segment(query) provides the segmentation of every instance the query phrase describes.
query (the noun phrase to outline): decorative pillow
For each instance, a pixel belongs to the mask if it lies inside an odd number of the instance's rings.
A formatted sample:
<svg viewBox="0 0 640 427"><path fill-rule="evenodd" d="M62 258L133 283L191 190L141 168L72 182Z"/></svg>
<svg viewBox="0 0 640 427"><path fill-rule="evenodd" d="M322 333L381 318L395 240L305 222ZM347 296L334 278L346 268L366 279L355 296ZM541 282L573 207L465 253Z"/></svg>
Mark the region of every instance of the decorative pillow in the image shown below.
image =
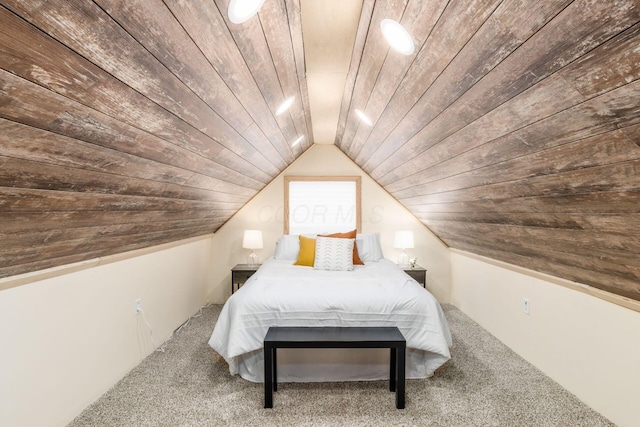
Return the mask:
<svg viewBox="0 0 640 427"><path fill-rule="evenodd" d="M352 231L343 233L335 233L327 235L321 235L321 237L342 238L355 239L357 231L353 229ZM364 263L359 256L358 249L354 243L352 259L353 257L353 265L364 265Z"/></svg>
<svg viewBox="0 0 640 427"><path fill-rule="evenodd" d="M321 237L316 238L316 244L314 269L320 270L341 271L349 271L353 270L353 247L355 244L355 239Z"/></svg>
<svg viewBox="0 0 640 427"><path fill-rule="evenodd" d="M296 262L295 261L294 265L307 266L314 266L314 263L316 251L316 239L303 236L299 236L299 251Z"/></svg>
<svg viewBox="0 0 640 427"><path fill-rule="evenodd" d="M274 256L275 259L286 260L295 260L297 259L300 247L300 243L298 235L282 235L276 242L276 248Z"/></svg>
<svg viewBox="0 0 640 427"><path fill-rule="evenodd" d="M379 239L379 233L369 233L367 234L357 234L356 239L356 244L360 258L366 262L376 262L381 260L384 258Z"/></svg>

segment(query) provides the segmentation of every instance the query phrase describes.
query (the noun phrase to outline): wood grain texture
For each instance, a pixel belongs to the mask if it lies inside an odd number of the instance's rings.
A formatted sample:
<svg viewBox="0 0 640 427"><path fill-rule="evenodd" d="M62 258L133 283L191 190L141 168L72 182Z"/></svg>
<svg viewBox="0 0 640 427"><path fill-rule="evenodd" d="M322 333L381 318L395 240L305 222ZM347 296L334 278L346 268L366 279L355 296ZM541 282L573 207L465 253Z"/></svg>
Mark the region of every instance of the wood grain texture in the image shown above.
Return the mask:
<svg viewBox="0 0 640 427"><path fill-rule="evenodd" d="M0 233L0 277L212 233L312 144L300 20L289 28L284 1L263 13L270 21L239 44L216 3L195 2L98 0L94 1L7 1L0 4ZM274 112L285 91L298 99L286 117L276 117ZM307 137L304 143L292 149L289 144L300 133ZM289 1L292 10L299 10L299 3Z"/></svg>
<svg viewBox="0 0 640 427"><path fill-rule="evenodd" d="M387 2L364 0L339 117L335 144L450 246L586 284L640 301L640 102L640 3L636 0L552 0L539 2L511 0L412 0ZM0 227L0 277L17 274L214 232L251 198L313 144L300 0L266 1L259 13L244 24L231 24L226 15L229 0L198 2L171 0L2 0L0 7ZM417 47L413 55L403 56L390 49L379 32L381 19L396 18L411 34ZM289 112L276 117L277 106L290 95L296 99ZM362 124L353 112L358 107L375 120L372 128ZM306 137L298 147L289 146L300 135Z"/></svg>
<svg viewBox="0 0 640 427"><path fill-rule="evenodd" d="M352 83L353 88L370 87L371 115L375 120L374 126L365 130L343 107L344 125L335 141L341 149L450 246L583 283L640 301L637 254L639 229L640 159L640 92L640 4L634 0L604 1L562 0L545 2L495 2L451 1L445 4L425 41L418 35L419 51L401 79L383 78L382 66L371 62L368 76L359 73ZM347 87L343 106L356 102L364 96ZM417 10L427 2L408 1L406 9ZM408 32L418 34L423 28L407 23ZM380 58L387 54L384 46L371 56ZM429 14L421 20L428 29L432 22ZM374 20L364 20L360 25L367 28ZM376 16L377 3L371 15Z"/></svg>

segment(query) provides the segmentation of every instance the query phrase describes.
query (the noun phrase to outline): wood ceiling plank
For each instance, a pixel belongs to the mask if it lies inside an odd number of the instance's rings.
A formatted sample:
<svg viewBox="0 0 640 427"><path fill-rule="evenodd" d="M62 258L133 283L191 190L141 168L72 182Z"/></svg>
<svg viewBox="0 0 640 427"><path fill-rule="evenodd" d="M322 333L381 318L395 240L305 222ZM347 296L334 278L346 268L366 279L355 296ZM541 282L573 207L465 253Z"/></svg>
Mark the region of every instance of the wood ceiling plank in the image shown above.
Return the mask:
<svg viewBox="0 0 640 427"><path fill-rule="evenodd" d="M406 176L415 175L408 181L415 181L422 172L429 174L429 168L460 156L476 156L475 168L502 161L510 155L519 156L616 129L638 121L637 103L634 99L639 93L640 84L636 82L623 86L535 122L537 112L548 112L562 108L564 101L543 101L547 99L578 99L567 94L576 93L572 90L559 92L564 96L558 96L554 90L561 90L562 80L556 76L545 80L519 96L524 99L512 108L505 104L447 139L443 142L406 162L402 169L397 168L385 176L378 179L381 185L388 186L393 185L401 187ZM509 133L508 128L517 128L520 123L524 126ZM412 172L405 172L407 168L414 168ZM532 100L538 99L539 104Z"/></svg>
<svg viewBox="0 0 640 427"><path fill-rule="evenodd" d="M480 245L462 241L456 241L450 240L453 247L475 253L487 254L485 256L536 271L561 277L576 282L581 283L619 295L637 300L640 299L640 291L637 290L637 282L630 280L620 278L594 270L586 270L578 267L566 265L550 260L542 259L539 254L532 254L528 252L521 254L513 251L496 249Z"/></svg>
<svg viewBox="0 0 640 427"><path fill-rule="evenodd" d="M173 212L198 211L202 210L216 212L215 202L196 200L132 196L128 195L68 192L36 189L24 189L12 187L0 187L0 210L3 214L14 212L95 211L99 212L118 211L162 211Z"/></svg>
<svg viewBox="0 0 640 427"><path fill-rule="evenodd" d="M640 22L631 27L610 40L579 58L561 71L564 79L570 83L587 98L592 98L629 83L640 78L640 52L637 48L640 44Z"/></svg>
<svg viewBox="0 0 640 427"><path fill-rule="evenodd" d="M136 243L104 250L96 250L68 256L51 258L40 261L1 268L0 266L0 277L6 277L34 271L93 259L106 256L119 254L146 248L150 246L155 246L205 235L210 234L207 230L195 229L183 230L183 237L179 237L179 233L162 236L150 244L149 242Z"/></svg>
<svg viewBox="0 0 640 427"><path fill-rule="evenodd" d="M208 228L191 228L168 232L156 233L153 235L143 235L128 239L128 243L120 245L116 239L114 242L101 242L101 246L98 250L96 247L90 248L83 247L84 251L65 256L57 256L56 251L51 252L52 257L27 263L20 263L15 265L7 266L0 264L0 277L6 277L57 266L125 252L185 239L207 234L211 232Z"/></svg>
<svg viewBox="0 0 640 427"><path fill-rule="evenodd" d="M292 33L291 18L297 19L300 33L297 37L302 40L300 17L298 6L298 14L295 18L289 15L286 0L271 0L267 6L260 9L259 16L260 21L283 93L284 99L295 95L294 103L287 112L275 117L282 125L286 125L289 120L286 116L290 116L295 129L294 140L299 136L305 136L305 142L310 141L311 135L308 128L302 102L301 89L299 83L298 69L294 52ZM304 146L298 146L293 150L301 153Z"/></svg>
<svg viewBox="0 0 640 427"><path fill-rule="evenodd" d="M501 2L493 13L442 72L403 120L427 123L458 98L518 47L565 6L571 0L562 0L546 2L541 6L539 2L523 2L515 0ZM364 163L369 155L364 153L356 157L357 161ZM382 107L386 106L392 94L391 92L381 103ZM523 21L521 17L535 14L536 18ZM359 140L361 146L365 146L366 138ZM394 129L390 137L399 136Z"/></svg>
<svg viewBox="0 0 640 427"><path fill-rule="evenodd" d="M635 125L627 127L621 128L620 129L625 135L633 141L639 146L640 146L640 123L639 125Z"/></svg>
<svg viewBox="0 0 640 427"><path fill-rule="evenodd" d="M220 200L220 193L201 189L156 181L145 180L106 173L70 167L61 167L44 163L20 159L9 158L0 169L0 186L76 192L105 193L150 197L173 198L181 198L195 200L204 200L216 203L219 208L230 209L240 209L245 202L229 202Z"/></svg>
<svg viewBox="0 0 640 427"><path fill-rule="evenodd" d="M463 236L451 237L447 239L456 247L471 251L481 251L496 259L520 266L582 283L620 295L637 299L640 295L636 274L627 272L630 267L595 260L591 265L584 260L592 261L588 256L581 257L567 253L561 253L551 250L536 250L515 242L501 242L497 245L474 240Z"/></svg>
<svg viewBox="0 0 640 427"><path fill-rule="evenodd" d="M541 246L553 251L553 241L557 241L569 246L573 245L574 251L581 251L585 248L599 248L617 251L624 251L640 255L640 233L629 234L624 232L632 228L628 223L626 230L622 228L616 233L603 233L581 230L562 229L558 228L552 229L540 227L525 227L503 224L476 223L453 221L430 220L427 225L436 232L441 232L443 236L466 236L470 239L480 241L484 239L495 244L496 240L502 238L516 241L520 239L529 243L540 242L548 243Z"/></svg>
<svg viewBox="0 0 640 427"><path fill-rule="evenodd" d="M283 87L278 75L277 66L274 61L264 30L257 16L241 24L234 24L229 21L227 16L228 0L216 0L215 3L224 21L222 25L226 25L234 41L244 60L245 65L250 71L273 118L276 120L282 132L284 139L278 147L282 154L288 153L287 159L289 163L296 155L290 145L297 137L296 129L290 114L275 117L274 113L278 107L288 96L283 91ZM264 3L263 8L276 7L271 4ZM286 38L289 48L291 50L290 38ZM287 49L279 46L275 49ZM269 133L265 134L270 137Z"/></svg>
<svg viewBox="0 0 640 427"><path fill-rule="evenodd" d="M156 222L175 221L189 219L200 219L205 220L207 224L217 227L223 223L235 212L214 210L210 211L199 210L190 212L188 218L184 212L172 211L64 211L42 212L22 212L3 214L3 222L0 226L0 232L5 234L24 233L51 233L68 229L115 226L119 225L123 226Z"/></svg>
<svg viewBox="0 0 640 427"><path fill-rule="evenodd" d="M25 159L65 167L76 167L88 170L99 171L145 179L181 184L188 180L194 172L149 160L75 139L4 119L0 119L0 156Z"/></svg>
<svg viewBox="0 0 640 427"><path fill-rule="evenodd" d="M274 147L271 140L263 131L258 124L254 122L242 131L241 135L243 137L257 146L262 146L259 152L269 159L279 173L286 168L288 164Z"/></svg>
<svg viewBox="0 0 640 427"><path fill-rule="evenodd" d="M225 149L220 144L137 92L69 49L4 9L0 9L4 32L0 38L4 42L0 46L0 59L4 69L96 110L169 141L182 144L203 155L216 158L215 154L224 153ZM243 165L246 173L256 167L235 154L231 156L227 154L218 160L231 160ZM261 164L264 171L263 176L272 176L280 172L264 159L258 158L254 163Z"/></svg>
<svg viewBox="0 0 640 427"><path fill-rule="evenodd" d="M39 261L43 253L60 257L80 253L98 251L105 254L111 249L124 247L133 244L143 244L147 246L155 245L157 241L162 241L170 236L176 237L183 233L189 234L196 231L201 234L207 234L213 232L213 227L208 224L189 227L180 227L136 234L120 235L101 235L98 229L92 239L79 238L71 240L65 240L49 244L41 244L36 247L10 247L4 246L0 248L0 266L19 265Z"/></svg>
<svg viewBox="0 0 640 427"><path fill-rule="evenodd" d="M368 159L421 97L457 54L487 19L501 0L494 0L488 1L474 0L469 2L457 1L449 2L440 17L432 32L425 42L412 65L407 72L401 85L397 90L380 119L376 124L369 137L366 148L361 150L356 161L361 166L366 164L359 159L364 158ZM456 27L456 31L449 30Z"/></svg>
<svg viewBox="0 0 640 427"><path fill-rule="evenodd" d="M482 199L463 202L421 204L418 200L411 203L404 203L404 205L417 215L432 213L471 213L475 212L498 213L552 213L621 214L631 214L640 213L640 190L631 190L627 191L606 191L583 194L565 195L543 195L514 198Z"/></svg>
<svg viewBox="0 0 640 427"><path fill-rule="evenodd" d="M608 283L617 282L625 287L631 282L640 283L640 268L637 264L638 257L624 250L609 250L602 251L597 248L587 247L579 247L575 245L563 245L552 237L554 231L550 230L546 238L534 239L521 238L516 235L508 235L504 233L500 233L488 236L467 236L455 233L445 237L450 240L461 241L471 244L480 245L495 249L511 251L544 260L550 263L570 266L585 270L586 272L593 271L606 274L612 277Z"/></svg>
<svg viewBox="0 0 640 427"><path fill-rule="evenodd" d="M409 68L417 57L417 54L407 58L390 49L380 72L369 94L366 106L363 110L373 122L377 123L380 117L406 75ZM431 32L447 3L445 0L431 1L413 1L408 3L400 22L411 34L419 52ZM372 127L360 124L357 128L354 135L345 135L345 139L352 139L350 151L353 157L357 159L359 154L366 142L373 129ZM378 30L379 24L375 28Z"/></svg>
<svg viewBox="0 0 640 427"><path fill-rule="evenodd" d="M612 69L625 81L632 82L638 78L638 71L628 64L640 62L640 52L635 48L640 42L638 31L639 25L634 25L631 29L603 44L589 54L587 60L582 58L502 105L440 143L405 163L406 167L397 167L377 180L383 185L396 181L406 176L406 170L412 170L411 175L462 153L475 155L486 163L490 158L480 154L488 149L481 146L488 141L495 151L492 155L498 161L508 156L509 147L500 146L502 142L510 141L512 145L518 144L515 139L524 140L527 147L520 145L524 149L536 148L545 140L562 142L566 140L564 130L572 119L562 125L562 135L558 135L558 128L546 130L535 125L526 136L522 133L491 140L501 133L512 131L541 119L554 110L561 111L567 100L576 99L574 91L565 83L574 81L576 74L581 75L593 70ZM581 90L583 94L589 93L592 98L620 87L619 80L611 79L609 83L600 83L598 92ZM619 52L625 52L624 57L620 57ZM471 139L475 144L468 144ZM581 86L575 85L579 91ZM476 151L476 144L480 151ZM624 65L618 66L618 62Z"/></svg>
<svg viewBox="0 0 640 427"><path fill-rule="evenodd" d="M360 126L368 127L360 121L355 114L355 109L366 111L368 102L388 55L393 57L405 67L414 59L409 57L398 58L399 54L394 55L380 30L380 24L383 19L388 18L400 22L408 2L397 0L392 1L376 2L367 28L366 37L357 72L358 76L354 83L354 87L351 92L351 98L346 102L351 106L346 112L344 133L335 137L342 141L341 148L348 156L355 158L356 151L359 147L353 145L353 137ZM343 96L342 104L346 103Z"/></svg>
<svg viewBox="0 0 640 427"><path fill-rule="evenodd" d="M586 7L579 1L575 1L504 60L435 119L421 129L418 124L407 129L404 125L396 130L395 138L407 142L400 149L389 147L379 151L366 167L372 167L371 172L374 177L380 172L372 171L384 162L387 170L400 166L407 158L423 151L420 147L423 141L429 141L427 148L447 137L535 84L632 25L639 19L639 12L633 8L633 1L629 0L612 12L608 4L599 3Z"/></svg>
<svg viewBox="0 0 640 427"><path fill-rule="evenodd" d="M480 168L475 167L476 156L460 156L454 159L463 162L445 162L431 169L436 169L432 181L422 175L413 186L397 190L393 185L386 188L398 197L407 197L418 194L429 194L503 182L507 182L553 174L577 169L611 164L640 159L640 149L621 130L608 133L547 149L522 156L518 153L513 156L504 156L507 160ZM499 152L505 155L505 150Z"/></svg>
<svg viewBox="0 0 640 427"><path fill-rule="evenodd" d="M144 248L154 245L159 245L172 242L176 240L182 240L203 235L202 230L183 230L183 237L174 237L168 236L164 238L160 238L151 244L147 242L143 243L137 243L107 250L97 250L61 257L55 257L29 263L6 267L0 266L0 277L7 277L52 267L84 261L96 258Z"/></svg>
<svg viewBox="0 0 640 427"><path fill-rule="evenodd" d="M131 126L54 93L4 71L0 69L0 93L5 99L0 106L0 117L81 140L138 156L169 164L216 178L241 186L257 190L263 187L269 178L260 174L264 182L244 175L238 171L225 166L225 164L236 164L226 159L235 160L237 155L221 147L212 147L207 154L223 163L217 163L193 151L193 147L182 147L174 145ZM238 164L247 164L242 159ZM252 167L255 176L256 169Z"/></svg>
<svg viewBox="0 0 640 427"><path fill-rule="evenodd" d="M218 203L228 209L240 209L245 203L221 201L219 197L219 193L202 189L133 178L122 179L122 176L69 167L63 168L42 163L10 158L4 164L0 170L0 186L9 187L28 188L44 190L64 191L94 193L105 193L136 196L168 198L179 198L191 200L204 200Z"/></svg>
<svg viewBox="0 0 640 427"><path fill-rule="evenodd" d="M532 212L519 213L507 212L491 212L476 211L464 213L456 212L423 213L416 216L427 223L431 221L454 221L458 222L515 226L522 227L534 227L546 229L556 229L579 230L595 232L604 231L608 234L640 234L640 230L630 225L640 220L640 214L617 213L613 214L589 213L570 213L558 212L552 213L546 212L542 213ZM634 264L640 265L640 258L634 255ZM575 248L575 243L561 247L566 248ZM569 252L574 249L569 250L561 249Z"/></svg>
<svg viewBox="0 0 640 427"><path fill-rule="evenodd" d="M95 3L80 0L62 1L32 2L28 4L18 1L10 0L4 5L19 15L129 86L133 88L186 122L199 131L222 145L238 157L234 163L239 164L245 163L244 157L264 166L269 162L246 141L220 116L186 86L101 9ZM255 173L259 171L258 166L253 166ZM266 179L267 183L273 175Z"/></svg>
<svg viewBox="0 0 640 427"><path fill-rule="evenodd" d="M0 156L22 159L63 167L75 168L118 175L124 178L128 177L194 187L216 193L227 201L245 202L256 192L245 187L230 187L228 182L212 178L207 176L106 148L3 119L0 119Z"/></svg>
<svg viewBox="0 0 640 427"><path fill-rule="evenodd" d="M430 168L459 156L475 150L485 145L494 146L501 141L500 137L516 131L525 126L566 110L584 101L583 97L575 90L566 91L567 83L560 77L552 76L519 95L517 100L504 104L441 142L430 145L426 143L408 158L401 161L385 163L371 173L383 185L404 186L405 177L412 181L411 175L416 175L423 171L427 173ZM426 136L419 132L411 141L417 141ZM562 97L555 96L559 91L564 92ZM495 161L504 160L502 153ZM555 139L549 139L545 141L551 145ZM429 133L433 128L425 128L425 133ZM589 121L584 126L590 127L593 121ZM578 123L584 124L584 120L572 125L576 127ZM532 150L538 146L532 144ZM528 149L525 144L522 150Z"/></svg>
<svg viewBox="0 0 640 427"><path fill-rule="evenodd" d="M304 49L302 28L300 0L285 0L285 5L289 19L289 27L292 44L300 95L300 100L296 100L296 104L296 108L300 108L304 116L306 133L305 139L300 144L304 152L311 147L314 142L308 90L306 77L305 54ZM297 105L298 101L301 105Z"/></svg>
<svg viewBox="0 0 640 427"><path fill-rule="evenodd" d="M239 132L251 124L253 120L220 76L203 55L180 24L161 0L93 0L132 37L146 49L192 91Z"/></svg>
<svg viewBox="0 0 640 427"><path fill-rule="evenodd" d="M212 219L184 217L174 220L147 221L135 223L102 225L98 226L57 229L33 232L27 231L4 233L0 233L0 238L3 242L3 246L7 249L6 254L11 248L20 249L24 247L31 247L31 252L35 252L36 248L46 250L48 246L63 244L73 241L94 241L103 237L125 237L131 234L139 234L184 228L203 227L211 227Z"/></svg>
<svg viewBox="0 0 640 427"><path fill-rule="evenodd" d="M213 2L187 2L168 0L164 2L209 62L238 98L268 141L271 146L262 145L265 156L274 162L279 169L293 160L293 154L287 143L286 138L275 119L257 83L226 25L221 13ZM242 134L247 134L247 127Z"/></svg>
<svg viewBox="0 0 640 427"><path fill-rule="evenodd" d="M535 161L540 158L564 149L560 147L585 145L587 151L592 152L596 148L602 145L613 144L620 147L625 146L631 155L635 150L624 140L633 141L623 132L625 128L618 130L595 129L604 133L584 137L584 129L572 129L568 126L555 134L558 139L551 139L547 138L548 133L535 126L537 130L531 129L525 133L519 132L510 134L474 148L459 155L437 162L432 166L401 179L393 182L385 187L389 191L399 191L411 187L425 184L457 175L476 174L485 174L482 182L487 183L499 180L498 175L504 175L499 165L504 164L508 166L512 160L516 162L521 158L531 158ZM496 177L489 177L484 173L490 170L495 171ZM577 163L586 156L577 152ZM550 163L563 160L552 157ZM621 151L621 157L616 161L621 161L626 155ZM510 180L505 176L504 182ZM595 147L588 146L591 142ZM540 168L541 174L545 168ZM572 158L564 161L571 162ZM609 129L614 127L609 125Z"/></svg>
<svg viewBox="0 0 640 427"><path fill-rule="evenodd" d="M262 169L266 173L275 176L284 168L285 162L265 137L250 139L246 137L244 131L255 123L246 108L228 86L189 35L161 0L139 0L131 1L109 0L99 0L98 3L131 35L187 86L233 127L236 133L250 144L253 149L237 151L240 155ZM219 44L223 41L219 39Z"/></svg>
<svg viewBox="0 0 640 427"><path fill-rule="evenodd" d="M375 0L364 0L362 7L355 38L353 51L345 84L345 90L342 101L337 128L335 144L345 153L348 151L351 141L343 137L345 130L353 96L355 84L361 66L364 49L371 26L371 20L375 4Z"/></svg>
<svg viewBox="0 0 640 427"><path fill-rule="evenodd" d="M522 179L515 181L497 183L450 191L410 197L397 197L400 202L409 204L422 203L438 203L468 201L483 199L514 198L541 195L569 195L601 191L620 191L635 190L640 188L640 161L636 160L609 165L585 168L548 175Z"/></svg>

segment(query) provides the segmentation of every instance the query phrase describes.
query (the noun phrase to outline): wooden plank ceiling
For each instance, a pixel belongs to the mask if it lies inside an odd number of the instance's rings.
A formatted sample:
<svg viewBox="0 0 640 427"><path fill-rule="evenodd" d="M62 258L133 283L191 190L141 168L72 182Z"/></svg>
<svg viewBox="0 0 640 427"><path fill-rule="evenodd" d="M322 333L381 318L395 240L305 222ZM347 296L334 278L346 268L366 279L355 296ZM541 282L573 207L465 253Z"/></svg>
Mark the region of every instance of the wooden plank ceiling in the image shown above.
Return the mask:
<svg viewBox="0 0 640 427"><path fill-rule="evenodd" d="M6 276L213 232L244 204L309 147L312 142L300 23L297 3L269 2L258 17L240 26L231 24L226 17L227 1L130 0L114 1L61 0L41 1L3 0L0 10L0 203L2 218L0 226L0 277ZM296 101L287 114L274 115L280 102L293 95ZM289 146L300 135L305 139L293 148Z"/></svg>
<svg viewBox="0 0 640 427"><path fill-rule="evenodd" d="M640 0L426 0L363 1L334 143L450 246L582 283L640 301ZM213 232L313 143L300 0L267 0L257 16L237 26L226 19L227 0L190 1L172 0L1 0L0 13L0 277L7 276ZM378 29L383 18L399 20L413 36L417 51L408 57L389 49ZM294 94L297 99L288 114L273 114L281 101ZM358 107L375 122L367 127L353 114ZM300 134L306 138L296 147L289 146Z"/></svg>
<svg viewBox="0 0 640 427"><path fill-rule="evenodd" d="M589 285L638 300L640 296L640 70L640 1L613 1L427 0L402 2L377 2L366 22L369 31L355 42L359 66L351 69L353 85L346 90L336 142L340 148L450 246ZM400 21L415 38L417 53L406 57L388 49L378 30L380 20L386 17ZM362 109L375 123L370 127L355 119L353 109Z"/></svg>

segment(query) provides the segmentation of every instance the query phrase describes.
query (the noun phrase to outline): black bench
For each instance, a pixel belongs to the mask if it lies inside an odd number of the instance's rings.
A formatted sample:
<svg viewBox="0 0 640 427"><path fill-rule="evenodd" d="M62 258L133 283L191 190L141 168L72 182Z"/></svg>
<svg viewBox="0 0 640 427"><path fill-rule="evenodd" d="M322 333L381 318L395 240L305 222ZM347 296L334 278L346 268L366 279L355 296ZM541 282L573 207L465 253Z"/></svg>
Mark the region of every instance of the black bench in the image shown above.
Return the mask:
<svg viewBox="0 0 640 427"><path fill-rule="evenodd" d="M273 391L277 391L277 359L276 352L278 348L390 348L390 391L396 391L396 407L403 410L405 406L405 368L406 340L397 327L270 327L264 339L264 349L265 397L264 408L273 408Z"/></svg>

